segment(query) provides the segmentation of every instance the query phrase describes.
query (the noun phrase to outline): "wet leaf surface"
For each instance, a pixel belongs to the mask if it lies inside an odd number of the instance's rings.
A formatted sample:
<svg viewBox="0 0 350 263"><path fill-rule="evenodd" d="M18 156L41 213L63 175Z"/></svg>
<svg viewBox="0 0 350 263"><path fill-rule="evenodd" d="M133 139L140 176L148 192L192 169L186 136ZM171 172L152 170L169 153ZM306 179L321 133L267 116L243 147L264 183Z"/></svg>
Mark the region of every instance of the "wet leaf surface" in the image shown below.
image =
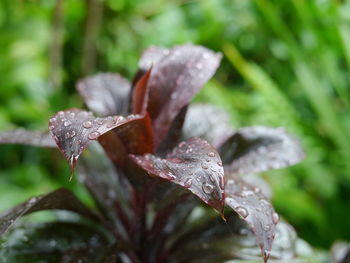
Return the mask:
<svg viewBox="0 0 350 263"><path fill-rule="evenodd" d="M226 141L219 151L224 163L230 171L236 174L245 174L262 172L268 170L281 168L295 164L301 161L304 157L304 153L298 141L292 137L282 128L272 128L260 126L241 128L230 138Z"/></svg>
<svg viewBox="0 0 350 263"><path fill-rule="evenodd" d="M19 128L21 129L16 129L11 131L1 132L0 133L0 144L23 144L33 146L42 147L53 148L57 148L57 145L48 132L31 131L23 129Z"/></svg>
<svg viewBox="0 0 350 263"><path fill-rule="evenodd" d="M92 141L96 140L100 140L102 145L106 146L107 151L113 160L113 155L120 155L115 157L116 160L119 156L126 158L125 152L118 153L119 148L127 147L127 150L132 153L143 153L148 150L152 151L152 145L149 141L153 138L149 134L149 130L144 126L145 116L135 115L130 115L126 118L122 116L112 116L99 118L95 118L92 114L93 113L75 109L60 112L50 119L49 125L49 129L59 148L70 165L73 170L77 160L81 154ZM105 133L113 130L109 135ZM115 131L119 138L113 133ZM111 146L118 147L113 149ZM148 147L145 149L142 147Z"/></svg>
<svg viewBox="0 0 350 263"><path fill-rule="evenodd" d="M206 141L199 138L192 138L184 142L181 142L165 159L149 154L142 156L130 155L137 165L146 170L149 174L154 175L173 182L183 187L188 189L206 203L222 213L224 202L223 168L222 166L220 157L214 148L208 143Z"/></svg>
<svg viewBox="0 0 350 263"><path fill-rule="evenodd" d="M0 235L4 234L19 218L28 214L39 211L46 210L54 210L54 209L71 211L83 216L91 218L96 219L96 216L83 204L77 199L73 193L66 189L62 188L42 196L34 197L23 203L0 215Z"/></svg>
<svg viewBox="0 0 350 263"><path fill-rule="evenodd" d="M24 228L18 228L13 230L6 235L6 241L0 245L0 256L1 262L18 262L35 263L39 262L46 263L58 262L65 263L71 262L100 263L110 263L113 261L106 261L111 253L108 251L109 243L106 238L98 230L83 224L66 222L51 222L43 224L28 225Z"/></svg>
<svg viewBox="0 0 350 263"><path fill-rule="evenodd" d="M211 105L203 104L191 104L188 110L183 128L182 137L183 139L187 139L191 137L199 137L204 139L211 143L215 147L217 148L231 136L234 132L231 126L229 125L230 121L229 115L223 110Z"/></svg>
<svg viewBox="0 0 350 263"><path fill-rule="evenodd" d="M77 89L80 94L84 100L88 108L96 114L97 116L104 117L111 115L124 115L128 113L129 109L130 95L131 85L128 80L127 80L118 74L106 73L101 73L99 74L85 78L79 81L77 85Z"/></svg>
<svg viewBox="0 0 350 263"><path fill-rule="evenodd" d="M203 47L187 44L181 46L177 46L171 49L167 50L160 48L153 48L153 51L147 50L141 61L141 65L154 63L151 76L148 83L150 90L150 95L148 107L148 111L152 119L156 137L156 146L166 137L172 122L179 112L185 106L190 102L192 98L199 90L213 75L219 65L221 59L221 55Z"/></svg>
<svg viewBox="0 0 350 263"><path fill-rule="evenodd" d="M257 242L261 249L265 262L266 262L270 254L272 247L272 243L274 239L276 225L279 221L279 215L274 210L272 206L265 196L262 194L260 189L252 186L245 182L239 177L232 174L225 173L225 195L226 193L225 203L230 207L242 218L249 224L256 237Z"/></svg>

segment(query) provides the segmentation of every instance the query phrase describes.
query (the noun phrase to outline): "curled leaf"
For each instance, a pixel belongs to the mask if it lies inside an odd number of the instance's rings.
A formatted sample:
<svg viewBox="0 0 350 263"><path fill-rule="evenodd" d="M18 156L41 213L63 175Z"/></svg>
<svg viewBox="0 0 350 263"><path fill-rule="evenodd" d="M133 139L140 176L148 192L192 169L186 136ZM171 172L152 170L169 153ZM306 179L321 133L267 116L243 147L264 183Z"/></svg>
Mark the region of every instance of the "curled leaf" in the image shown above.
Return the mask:
<svg viewBox="0 0 350 263"><path fill-rule="evenodd" d="M142 60L141 64L148 64L144 61L151 61L152 59L156 61L153 67L151 76L148 83L150 90L150 94L148 107L148 111L152 119L155 132L156 146L166 137L172 122L178 114L180 110L190 102L192 98L199 90L213 75L219 65L221 59L221 55L203 47L187 44L186 45L178 46L168 50L161 49L154 49L154 52L147 51Z"/></svg>
<svg viewBox="0 0 350 263"><path fill-rule="evenodd" d="M206 203L214 208L221 213L223 212L224 198L223 169L220 157L214 148L207 142L199 138L192 138L183 142L182 142L164 159L148 154L141 156L130 155L136 164L151 174L173 182L183 187L188 189Z"/></svg>
<svg viewBox="0 0 350 263"><path fill-rule="evenodd" d="M135 114L145 114L147 107L148 100L149 94L148 82L152 69L151 67L137 82L133 90L132 103L132 113Z"/></svg>
<svg viewBox="0 0 350 263"><path fill-rule="evenodd" d="M226 182L225 187L225 195L226 193L225 203L244 219L250 226L256 237L257 242L261 249L265 262L267 262L269 256L272 248L273 239L274 241L276 225L279 221L279 217L270 203L262 193L260 189L252 186L245 182L239 177L232 174L225 174L225 178Z"/></svg>
<svg viewBox="0 0 350 263"><path fill-rule="evenodd" d="M0 144L22 144L34 146L51 148L55 148L57 147L55 142L52 138L49 133L45 132L33 131L26 130L19 128L21 129L11 130L13 131L0 132Z"/></svg>
<svg viewBox="0 0 350 263"><path fill-rule="evenodd" d="M49 129L60 150L61 150L73 170L77 160L83 151L85 150L89 143L95 140L100 140L102 145L106 145L107 153L112 155L118 154L118 148L112 149L110 145L117 145L124 148L123 142L125 142L128 150L133 153L144 153L140 148L145 145L150 149L152 149L152 145L149 141L153 137L149 135L149 130L142 125L146 116L136 115L130 115L126 118L122 116L113 116L97 118L94 117L91 112L81 111L83 110L71 109L73 110L62 111L58 113L50 119L49 125ZM109 133L106 132L112 131L119 134ZM117 135L123 137L118 139ZM143 132L147 134L141 136ZM139 143L141 139L144 143Z"/></svg>
<svg viewBox="0 0 350 263"><path fill-rule="evenodd" d="M259 126L241 128L225 142L219 151L224 163L231 172L237 174L245 174L262 172L268 170L281 168L298 163L304 158L304 153L298 141L292 137L282 128L274 128Z"/></svg>
<svg viewBox="0 0 350 263"><path fill-rule="evenodd" d="M129 109L130 93L131 88L131 84L124 78L118 74L106 73L101 73L96 75L82 79L77 84L77 89L80 94L83 98L88 108L92 111L97 115L103 117L111 115L122 114L127 114Z"/></svg>
<svg viewBox="0 0 350 263"><path fill-rule="evenodd" d="M58 209L61 210L66 210L74 212L86 217L95 218L95 215L77 199L73 193L66 189L62 188L42 196L34 197L23 203L0 215L0 236L4 234L19 218L26 215L37 211Z"/></svg>

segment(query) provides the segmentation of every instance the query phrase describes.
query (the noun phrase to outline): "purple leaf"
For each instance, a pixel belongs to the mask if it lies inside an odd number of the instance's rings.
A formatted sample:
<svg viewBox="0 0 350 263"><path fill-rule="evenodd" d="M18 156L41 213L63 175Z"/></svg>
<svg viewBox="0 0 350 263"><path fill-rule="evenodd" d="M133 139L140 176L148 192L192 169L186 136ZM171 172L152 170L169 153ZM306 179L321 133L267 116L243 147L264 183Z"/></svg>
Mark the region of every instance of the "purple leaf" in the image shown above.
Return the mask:
<svg viewBox="0 0 350 263"><path fill-rule="evenodd" d="M116 145L123 147L130 153L144 154L147 150L152 150L152 145L148 145L152 136L149 135L147 127L143 127L143 123L146 117L139 115L130 115L126 118L119 116L112 116L99 118L95 118L92 113L76 109L62 111L58 113L50 119L49 129L59 148L73 169L77 160L81 154L91 142L98 139L105 148L106 152L111 155L111 159L123 158L124 152L119 152L120 149L111 147ZM107 132L114 130L111 134ZM128 144L123 144L124 141ZM123 148L122 151L126 150Z"/></svg>
<svg viewBox="0 0 350 263"><path fill-rule="evenodd" d="M129 109L130 94L131 86L129 82L124 78L118 74L106 73L101 73L96 75L82 79L77 84L77 89L80 94L83 98L86 104L90 110L94 112L97 116L104 117L111 115L121 114L127 114Z"/></svg>
<svg viewBox="0 0 350 263"><path fill-rule="evenodd" d="M182 142L164 159L160 158L150 154L139 156L131 155L131 158L142 168L146 170L149 174L154 175L173 182L183 187L188 189L206 203L214 208L222 214L224 202L223 168L220 157L214 148L208 143L206 141L199 138L192 138L184 142Z"/></svg>
<svg viewBox="0 0 350 263"><path fill-rule="evenodd" d="M298 141L292 137L282 128L272 128L260 126L254 126L240 129L226 141L219 151L224 163L231 172L237 174L245 174L262 172L268 170L281 168L295 164L301 161L304 157L304 153Z"/></svg>
<svg viewBox="0 0 350 263"><path fill-rule="evenodd" d="M160 48L154 48L146 51L141 60L141 65L148 65L153 62L154 63L151 76L148 83L150 90L150 95L148 107L148 111L150 114L155 132L156 146L166 137L172 122L179 112L185 106L190 102L192 98L199 90L213 75L219 65L221 59L221 55L203 47L189 44L178 46L168 50Z"/></svg>
<svg viewBox="0 0 350 263"><path fill-rule="evenodd" d="M78 213L78 214L95 219L96 217L93 213L78 200L73 193L66 189L62 188L42 196L34 197L23 203L0 215L0 236L4 234L19 218L26 215L37 211L58 209L61 210L66 210Z"/></svg>
<svg viewBox="0 0 350 263"><path fill-rule="evenodd" d="M256 237L258 245L260 246L265 261L266 263L272 248L272 243L275 236L275 229L280 217L274 210L271 204L261 192L259 188L252 186L245 182L239 177L232 174L225 174L225 178L226 182L225 187L225 195L226 193L225 203L241 216L251 227Z"/></svg>
<svg viewBox="0 0 350 263"><path fill-rule="evenodd" d="M229 115L223 110L208 104L192 104L188 109L185 121L183 128L183 139L187 139L194 136L202 138L210 142L213 146L217 148L221 146L234 132L231 126L229 125L230 121Z"/></svg>
<svg viewBox="0 0 350 263"><path fill-rule="evenodd" d="M139 61L139 70L145 72L151 67L157 64L158 64L158 62L166 56L169 55L170 51L169 49L162 47L154 46L150 46L144 51Z"/></svg>
<svg viewBox="0 0 350 263"><path fill-rule="evenodd" d="M57 146L55 142L52 138L49 133L45 132L34 131L30 131L23 129L18 129L14 130L5 132L0 132L0 144L22 144L34 146L52 148L56 148Z"/></svg>

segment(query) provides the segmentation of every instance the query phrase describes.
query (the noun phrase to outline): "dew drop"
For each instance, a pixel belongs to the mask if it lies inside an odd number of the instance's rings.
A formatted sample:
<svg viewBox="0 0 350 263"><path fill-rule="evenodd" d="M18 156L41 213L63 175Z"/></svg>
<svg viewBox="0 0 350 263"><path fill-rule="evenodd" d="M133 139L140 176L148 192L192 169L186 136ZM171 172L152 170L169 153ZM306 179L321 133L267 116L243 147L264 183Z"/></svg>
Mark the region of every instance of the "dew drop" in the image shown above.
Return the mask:
<svg viewBox="0 0 350 263"><path fill-rule="evenodd" d="M248 216L248 212L246 208L239 206L235 208L236 211L241 217L246 218Z"/></svg>
<svg viewBox="0 0 350 263"><path fill-rule="evenodd" d="M215 153L213 152L209 152L207 155L210 157L215 157Z"/></svg>
<svg viewBox="0 0 350 263"><path fill-rule="evenodd" d="M184 184L184 187L187 188L191 187L192 183L192 178L187 178Z"/></svg>
<svg viewBox="0 0 350 263"><path fill-rule="evenodd" d="M76 133L73 129L72 131L68 131L65 135L66 140L67 139L70 139L74 137L76 134Z"/></svg>
<svg viewBox="0 0 350 263"><path fill-rule="evenodd" d="M203 182L202 188L204 192L204 193L208 194L212 194L214 190L214 187L210 184L206 182L204 184Z"/></svg>
<svg viewBox="0 0 350 263"><path fill-rule="evenodd" d="M72 124L71 121L67 120L65 121L64 122L64 126L67 127L71 125Z"/></svg>
<svg viewBox="0 0 350 263"><path fill-rule="evenodd" d="M83 123L83 127L87 129L91 128L93 125L91 121L86 121Z"/></svg>
<svg viewBox="0 0 350 263"><path fill-rule="evenodd" d="M253 189L255 193L260 193L261 192L260 188L256 187L253 188Z"/></svg>
<svg viewBox="0 0 350 263"><path fill-rule="evenodd" d="M275 225L276 224L279 222L280 218L278 214L279 213L274 212L272 215L272 219Z"/></svg>
<svg viewBox="0 0 350 263"><path fill-rule="evenodd" d="M50 125L49 128L49 130L53 130L55 127L52 125Z"/></svg>
<svg viewBox="0 0 350 263"><path fill-rule="evenodd" d="M201 165L203 169L208 169L209 168L207 164L203 163L201 164L203 165Z"/></svg>
<svg viewBox="0 0 350 263"><path fill-rule="evenodd" d="M215 183L215 179L213 175L211 173L209 177L211 182Z"/></svg>
<svg viewBox="0 0 350 263"><path fill-rule="evenodd" d="M221 167L223 166L222 162L217 162L217 165Z"/></svg>
<svg viewBox="0 0 350 263"><path fill-rule="evenodd" d="M88 136L88 139L91 140L96 140L100 135L100 133L96 131L93 131L95 132L91 132Z"/></svg>
<svg viewBox="0 0 350 263"><path fill-rule="evenodd" d="M265 225L264 224L263 228L265 231L269 231L271 229L271 225L269 224Z"/></svg>

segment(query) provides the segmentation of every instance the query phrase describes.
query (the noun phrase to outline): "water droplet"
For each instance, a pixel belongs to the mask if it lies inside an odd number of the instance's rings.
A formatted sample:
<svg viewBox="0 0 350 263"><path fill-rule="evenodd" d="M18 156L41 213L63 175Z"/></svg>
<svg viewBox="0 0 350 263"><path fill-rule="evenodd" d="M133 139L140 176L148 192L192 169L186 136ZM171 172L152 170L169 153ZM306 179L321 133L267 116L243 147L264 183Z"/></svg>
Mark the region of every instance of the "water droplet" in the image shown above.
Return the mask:
<svg viewBox="0 0 350 263"><path fill-rule="evenodd" d="M208 194L212 194L214 190L214 187L210 184L206 182L204 184L203 182L202 188L204 192L204 193Z"/></svg>
<svg viewBox="0 0 350 263"><path fill-rule="evenodd" d="M253 188L253 189L255 193L260 193L261 192L260 188L256 187Z"/></svg>
<svg viewBox="0 0 350 263"><path fill-rule="evenodd" d="M91 132L88 136L88 139L91 140L96 140L100 135L101 134L97 131L95 131Z"/></svg>
<svg viewBox="0 0 350 263"><path fill-rule="evenodd" d="M173 173L169 171L168 174L169 179L172 180L176 179L176 177Z"/></svg>
<svg viewBox="0 0 350 263"><path fill-rule="evenodd" d="M211 173L209 177L210 179L210 181L214 183L215 181L215 179L213 175Z"/></svg>
<svg viewBox="0 0 350 263"><path fill-rule="evenodd" d="M83 127L87 129L91 128L93 125L92 121L86 121L83 123Z"/></svg>
<svg viewBox="0 0 350 263"><path fill-rule="evenodd" d="M70 130L72 131L68 131L65 135L65 138L68 139L69 139L73 138L76 134L76 132L74 130Z"/></svg>
<svg viewBox="0 0 350 263"><path fill-rule="evenodd" d="M201 165L203 169L208 169L209 168L207 164L203 163Z"/></svg>
<svg viewBox="0 0 350 263"><path fill-rule="evenodd" d="M55 127L52 125L50 125L49 128L49 130L53 130Z"/></svg>
<svg viewBox="0 0 350 263"><path fill-rule="evenodd" d="M269 231L271 229L271 225L270 224L266 224L268 225L263 226L263 228L265 231Z"/></svg>
<svg viewBox="0 0 350 263"><path fill-rule="evenodd" d="M188 188L191 187L192 183L192 178L187 178L184 184L184 187Z"/></svg>
<svg viewBox="0 0 350 263"><path fill-rule="evenodd" d="M71 125L72 124L71 121L67 120L65 121L64 122L64 126L67 127Z"/></svg>
<svg viewBox="0 0 350 263"><path fill-rule="evenodd" d="M275 225L276 224L279 222L280 218L278 214L279 213L274 212L272 215L272 219Z"/></svg>
<svg viewBox="0 0 350 263"><path fill-rule="evenodd" d="M248 216L248 212L246 208L239 206L235 208L236 211L241 217L246 218Z"/></svg>
<svg viewBox="0 0 350 263"><path fill-rule="evenodd" d="M217 162L217 165L221 167L223 166L222 162L218 161L220 162Z"/></svg>
<svg viewBox="0 0 350 263"><path fill-rule="evenodd" d="M215 153L213 152L209 152L207 155L210 157L215 157Z"/></svg>

